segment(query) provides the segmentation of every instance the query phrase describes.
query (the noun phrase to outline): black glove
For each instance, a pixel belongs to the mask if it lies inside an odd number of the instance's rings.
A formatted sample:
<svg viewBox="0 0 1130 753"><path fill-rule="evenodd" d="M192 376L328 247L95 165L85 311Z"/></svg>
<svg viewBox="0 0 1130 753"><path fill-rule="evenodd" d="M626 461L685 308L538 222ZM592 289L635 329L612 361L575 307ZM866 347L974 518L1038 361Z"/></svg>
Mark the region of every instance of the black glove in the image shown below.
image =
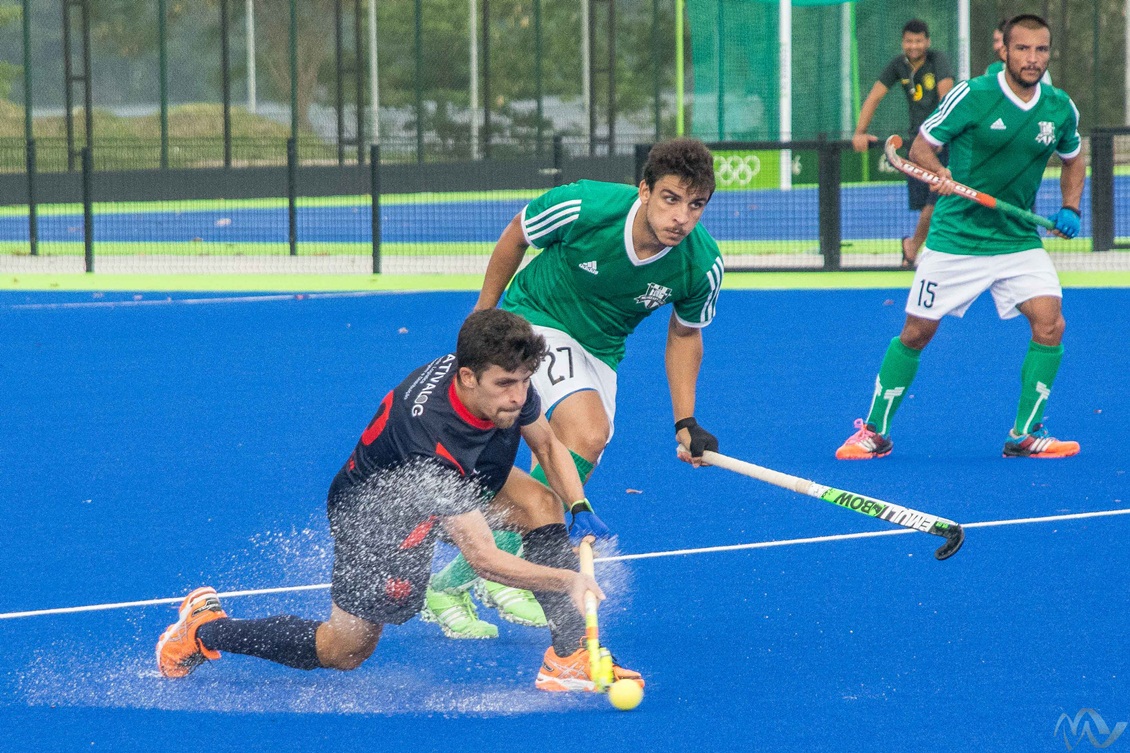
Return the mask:
<svg viewBox="0 0 1130 753"><path fill-rule="evenodd" d="M703 452L707 450L717 452L719 447L717 439L698 424L694 417L689 417L675 423L676 432L687 428L691 440L689 449L692 457L698 458L702 457Z"/></svg>

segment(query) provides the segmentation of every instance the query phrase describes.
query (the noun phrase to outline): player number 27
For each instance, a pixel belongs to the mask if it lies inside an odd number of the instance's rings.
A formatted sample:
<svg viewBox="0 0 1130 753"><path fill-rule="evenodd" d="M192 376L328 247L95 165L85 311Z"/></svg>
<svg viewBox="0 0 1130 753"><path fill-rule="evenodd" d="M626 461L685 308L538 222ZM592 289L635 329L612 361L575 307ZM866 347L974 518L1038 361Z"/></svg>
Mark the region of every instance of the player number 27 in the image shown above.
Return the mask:
<svg viewBox="0 0 1130 753"><path fill-rule="evenodd" d="M935 300L935 290L937 283L932 281L920 280L918 294L918 305L924 308L932 308Z"/></svg>
<svg viewBox="0 0 1130 753"><path fill-rule="evenodd" d="M572 352L570 346L562 346L555 349L557 353L564 352L567 361L568 375L555 376L554 369L557 363L557 356L553 349L547 353L548 362L547 367L547 374L550 380L551 384L555 385L564 380L574 376Z"/></svg>

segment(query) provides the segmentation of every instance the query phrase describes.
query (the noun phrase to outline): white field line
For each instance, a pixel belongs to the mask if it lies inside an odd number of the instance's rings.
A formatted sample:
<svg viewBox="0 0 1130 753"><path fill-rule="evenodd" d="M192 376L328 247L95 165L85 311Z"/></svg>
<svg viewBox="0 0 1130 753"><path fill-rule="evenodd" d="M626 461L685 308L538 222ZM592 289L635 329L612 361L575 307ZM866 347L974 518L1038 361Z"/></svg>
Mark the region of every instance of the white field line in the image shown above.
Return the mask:
<svg viewBox="0 0 1130 753"><path fill-rule="evenodd" d="M8 307L13 310L40 310L63 309L105 308L170 305L196 305L269 302L275 301L325 299L329 298L350 298L397 294L403 291L385 291L364 291L321 293L299 293L273 294L177 299L172 297L111 301L94 301L36 304L15 304Z"/></svg>
<svg viewBox="0 0 1130 753"><path fill-rule="evenodd" d="M648 559L663 557L695 555L806 544L820 543L917 533L908 529L890 529L881 531L855 533L730 545L600 557L594 559L594 563ZM166 598L14 612L0 613L0 620L84 612L99 611L168 604L180 604L184 596ZM963 528L967 529L1039 523L1046 523L1130 514L1130 509L1110 510L1050 516L987 521L962 524ZM330 584L304 585L221 592L218 596L227 598L330 589Z"/></svg>

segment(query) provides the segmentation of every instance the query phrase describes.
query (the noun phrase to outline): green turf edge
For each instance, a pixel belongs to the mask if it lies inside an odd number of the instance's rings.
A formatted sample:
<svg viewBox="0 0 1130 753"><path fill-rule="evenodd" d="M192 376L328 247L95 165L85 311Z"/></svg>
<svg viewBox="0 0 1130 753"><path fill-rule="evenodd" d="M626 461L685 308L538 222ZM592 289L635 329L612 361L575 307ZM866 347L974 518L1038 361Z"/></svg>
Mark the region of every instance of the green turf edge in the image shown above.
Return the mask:
<svg viewBox="0 0 1130 753"><path fill-rule="evenodd" d="M262 292L277 291L478 291L482 281L481 275L111 275L16 275L0 275L0 290L52 291L179 291L221 292L226 291ZM728 289L907 289L913 278L912 273L903 271L885 272L761 272L727 273L723 286ZM1068 288L1130 288L1130 272L1096 272L1060 272L1061 283Z"/></svg>

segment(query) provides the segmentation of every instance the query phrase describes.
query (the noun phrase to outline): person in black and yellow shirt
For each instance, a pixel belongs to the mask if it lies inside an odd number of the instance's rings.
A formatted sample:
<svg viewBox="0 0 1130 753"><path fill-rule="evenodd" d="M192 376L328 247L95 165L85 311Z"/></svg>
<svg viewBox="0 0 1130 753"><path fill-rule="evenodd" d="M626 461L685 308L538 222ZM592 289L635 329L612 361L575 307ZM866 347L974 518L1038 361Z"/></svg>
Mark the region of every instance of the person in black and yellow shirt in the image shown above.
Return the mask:
<svg viewBox="0 0 1130 753"><path fill-rule="evenodd" d="M882 71L862 106L852 142L856 152L866 152L871 144L878 141L877 137L867 132L878 105L890 89L897 83L905 93L909 109L909 126L907 143L912 143L922 125L954 85L953 70L945 54L931 49L928 27L925 22L915 19L905 23L902 34L902 55L894 57ZM921 213L913 236L903 237L901 243L903 266L914 266L919 249L925 241L937 196L929 191L927 184L908 177L909 208Z"/></svg>

